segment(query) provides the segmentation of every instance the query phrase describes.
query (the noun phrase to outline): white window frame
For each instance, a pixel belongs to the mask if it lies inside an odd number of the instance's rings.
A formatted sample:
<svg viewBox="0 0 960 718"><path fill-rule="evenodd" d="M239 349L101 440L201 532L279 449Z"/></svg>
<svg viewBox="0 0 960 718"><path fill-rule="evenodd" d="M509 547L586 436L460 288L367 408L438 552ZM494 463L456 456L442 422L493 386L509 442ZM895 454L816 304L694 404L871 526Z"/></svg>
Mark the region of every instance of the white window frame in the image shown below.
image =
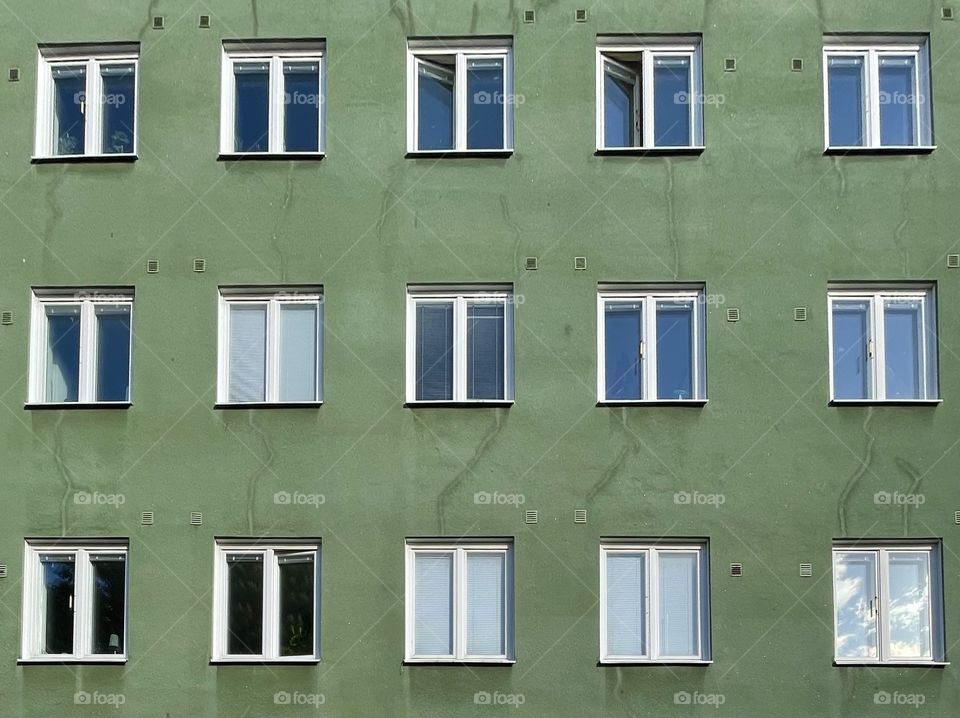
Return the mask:
<svg viewBox="0 0 960 718"><path fill-rule="evenodd" d="M626 404L702 404L707 401L705 341L706 336L705 286L689 287L600 285L597 296L597 403ZM657 399L657 353L656 304L663 301L693 301L693 357L694 361L693 382L693 395L688 399ZM605 327L605 310L607 303L633 302L642 304L643 339L641 343L641 392L643 399L607 399L606 394Z"/></svg>
<svg viewBox="0 0 960 718"><path fill-rule="evenodd" d="M513 286L499 285L464 287L445 287L425 285L409 285L407 290L406 343L406 400L408 404L495 404L514 403L514 319L513 315L514 297ZM417 400L416 395L416 306L422 303L452 303L454 307L453 314L453 398L448 400ZM467 303L503 304L504 308L504 397L497 399L467 399L467 325Z"/></svg>
<svg viewBox="0 0 960 718"><path fill-rule="evenodd" d="M325 156L326 98L326 52L325 41L280 43L249 41L225 41L222 48L220 155L240 157L287 156L312 156L321 157ZM283 75L283 64L290 61L317 62L319 68L318 151L284 150L284 113L286 108ZM234 65L245 62L263 62L269 64L269 127L268 148L267 152L240 152L235 149L235 131L236 89L234 77Z"/></svg>
<svg viewBox="0 0 960 718"><path fill-rule="evenodd" d="M485 663L508 664L515 663L514 648L514 568L512 540L460 540L448 541L429 539L408 539L406 543L405 616L405 661L409 663ZM466 652L467 640L466 632L467 616L467 553L492 553L504 555L505 586L504 595L504 641L505 653L499 656L482 655L472 656ZM420 553L432 554L445 553L453 555L453 653L448 655L421 655L415 653L416 639L415 631L416 619L416 556Z"/></svg>
<svg viewBox="0 0 960 718"><path fill-rule="evenodd" d="M409 40L407 46L407 149L409 153L436 155L463 153L476 154L500 154L513 152L515 103L514 98L513 44L511 38L498 37L439 40ZM421 150L418 146L418 112L419 80L418 67L425 57L440 55L455 57L454 104L454 147L449 149ZM504 115L504 135L502 148L473 149L467 148L467 61L471 59L499 59L503 61L504 75L504 96L502 104Z"/></svg>
<svg viewBox="0 0 960 718"><path fill-rule="evenodd" d="M823 77L824 149L848 152L871 150L934 150L932 132L932 100L931 67L928 38L913 36L892 37L840 36L826 36L822 55ZM917 95L924 100L915 104L914 124L916 135L916 143L908 145L881 145L879 61L884 56L912 56L914 60L914 85ZM862 59L864 69L863 126L864 144L851 146L830 144L829 70L830 57L853 57Z"/></svg>
<svg viewBox="0 0 960 718"><path fill-rule="evenodd" d="M655 542L624 540L603 540L600 545L600 622L600 660L601 664L674 663L707 664L712 663L710 633L710 578L708 545L707 541L681 542ZM672 553L687 553L696 552L698 557L698 610L699 632L698 639L699 653L687 656L671 656L658 654L659 636L659 554ZM609 654L607 644L607 556L619 554L646 554L646 583L645 592L647 600L644 610L648 655L623 656Z"/></svg>
<svg viewBox="0 0 960 718"><path fill-rule="evenodd" d="M267 289L251 290L226 287L221 287L218 296L219 315L218 326L218 363L217 404L229 406L253 406L273 404L313 406L323 403L323 355L324 297L322 288L316 287L307 288ZM280 335L279 326L281 305L307 304L317 306L317 339L316 394L313 400L299 401L288 401L279 399L280 385L279 360L280 356ZM265 396L264 401L242 402L232 402L229 397L230 357L230 306L244 304L267 304Z"/></svg>
<svg viewBox="0 0 960 718"><path fill-rule="evenodd" d="M127 541L44 541L26 540L24 552L23 600L21 631L21 662L45 662L124 663L128 660L130 571L129 562L129 546ZM44 606L43 573L40 558L44 554L69 555L74 556L75 572L73 654L44 654L41 649L45 619ZM91 652L93 639L93 577L90 556L123 556L125 568L124 628L121 652L117 654L95 654Z"/></svg>
<svg viewBox="0 0 960 718"><path fill-rule="evenodd" d="M274 543L219 539L215 541L212 625L213 629L211 656L215 663L248 663L252 661L276 663L315 663L320 661L321 603L321 543L317 540L283 540ZM312 655L280 656L279 578L278 552L314 553L314 649ZM231 654L227 653L229 628L228 615L228 569L227 556L237 554L260 556L263 563L262 647L267 650L259 654Z"/></svg>
<svg viewBox="0 0 960 718"><path fill-rule="evenodd" d="M850 403L940 403L938 388L939 381L936 292L934 285L923 285L917 288L903 289L865 285L858 287L851 285L847 287L839 286L828 290L828 345L830 401L837 404ZM922 359L921 374L922 396L914 399L886 399L884 301L899 299L921 301L921 319L924 335L919 349ZM869 305L869 317L870 333L867 349L871 372L870 395L863 399L836 399L834 379L834 341L833 310L835 301L862 301Z"/></svg>
<svg viewBox="0 0 960 718"><path fill-rule="evenodd" d="M945 665L943 587L941 545L940 541L906 542L885 541L868 543L848 542L835 542L832 551L832 578L834 633L835 640L834 659L837 665L873 665L894 664ZM889 556L898 552L909 553L928 553L929 597L931 656L919 658L896 657L891 655L889 638L884 627L889 625ZM878 658L852 657L839 657L837 642L837 617L838 605L836 591L836 568L838 555L846 553L872 553L876 555L877 576L876 581L878 595L874 599L877 603Z"/></svg>
<svg viewBox="0 0 960 718"><path fill-rule="evenodd" d="M81 405L126 406L132 403L133 385L134 294L132 288L105 289L67 289L47 290L35 289L32 293L32 306L29 374L28 405L50 405L70 407ZM45 309L47 305L65 306L70 305L80 306L80 335L78 400L74 402L48 402L45 397L47 358L47 318ZM96 400L97 380L97 336L96 305L129 305L130 334L129 375L128 383L130 398L124 401L100 401Z"/></svg>
<svg viewBox="0 0 960 718"><path fill-rule="evenodd" d="M38 52L37 99L34 159L66 160L88 157L121 158L134 159L138 156L138 139L140 130L139 109L139 43L113 46L76 46L65 48L42 46ZM129 153L103 153L102 133L103 129L103 90L100 71L104 65L134 65L134 124L133 151ZM84 152L79 154L57 154L53 132L55 107L53 69L59 66L76 66L83 65L86 71L86 102Z"/></svg>
<svg viewBox="0 0 960 718"><path fill-rule="evenodd" d="M596 147L598 151L660 151L665 152L703 149L703 84L701 39L690 37L659 38L639 36L634 37L598 36L596 50ZM655 138L654 115L655 101L654 92L643 92L642 88L654 88L654 63L657 57L682 57L690 59L690 86L692 95L690 103L690 144L681 146L659 146L654 143ZM636 54L641 67L639 74L629 67L630 75L637 74L634 90L635 121L634 132L640 135L641 142L631 147L607 147L605 143L605 91L604 74L605 64L609 62L617 69L622 71L623 65L610 54Z"/></svg>

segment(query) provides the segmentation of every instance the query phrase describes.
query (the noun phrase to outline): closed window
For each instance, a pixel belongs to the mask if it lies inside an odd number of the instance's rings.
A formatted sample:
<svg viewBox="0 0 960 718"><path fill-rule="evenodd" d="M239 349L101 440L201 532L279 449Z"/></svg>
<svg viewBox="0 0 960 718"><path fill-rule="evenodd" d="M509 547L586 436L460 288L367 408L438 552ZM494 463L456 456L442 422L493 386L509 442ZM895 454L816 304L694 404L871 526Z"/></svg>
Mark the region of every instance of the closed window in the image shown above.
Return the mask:
<svg viewBox="0 0 960 718"><path fill-rule="evenodd" d="M648 287L622 288L611 285L601 287L598 297L598 401L605 402L702 401L706 399L704 294L702 289L658 287L654 289Z"/></svg>
<svg viewBox="0 0 960 718"><path fill-rule="evenodd" d="M512 86L512 43L508 38L476 40L462 43L442 40L410 40L408 47L408 150L412 152L475 152L512 150L514 96Z"/></svg>
<svg viewBox="0 0 960 718"><path fill-rule="evenodd" d="M450 289L414 286L408 288L407 338L407 402L501 402L513 400L513 295L511 287L497 287Z"/></svg>
<svg viewBox="0 0 960 718"><path fill-rule="evenodd" d="M39 62L35 156L39 158L70 158L96 156L135 157L137 149L137 79L139 43L98 46L41 46Z"/></svg>
<svg viewBox="0 0 960 718"><path fill-rule="evenodd" d="M105 290L35 290L33 298L29 401L33 404L126 404L130 402L133 290Z"/></svg>
<svg viewBox="0 0 960 718"><path fill-rule="evenodd" d="M321 41L279 43L252 41L224 41L221 125L221 155L288 154L322 154L324 150L324 73L325 43Z"/></svg>
<svg viewBox="0 0 960 718"><path fill-rule="evenodd" d="M704 662L710 660L709 631L709 574L705 544L608 542L601 545L601 616L600 625L601 661L605 663L630 662Z"/></svg>
<svg viewBox="0 0 960 718"><path fill-rule="evenodd" d="M926 37L859 38L855 36L827 36L824 47L825 83L826 145L828 149L913 148L932 146L932 103L928 41Z"/></svg>
<svg viewBox="0 0 960 718"><path fill-rule="evenodd" d="M81 544L64 541L28 541L25 546L22 660L75 660L113 662L127 660L127 543L107 541Z"/></svg>
<svg viewBox="0 0 960 718"><path fill-rule="evenodd" d="M304 288L256 294L224 288L220 296L220 320L218 404L278 403L317 403L321 401L323 302L319 288Z"/></svg>
<svg viewBox="0 0 960 718"><path fill-rule="evenodd" d="M223 661L237 660L298 661L319 659L319 629L320 545L315 542L290 541L271 545L217 541L214 586L214 612L213 659Z"/></svg>
<svg viewBox="0 0 960 718"><path fill-rule="evenodd" d="M906 543L874 546L853 544L835 546L833 552L834 605L835 617L835 653L837 662L860 663L930 663L944 660L942 585L939 544Z"/></svg>
<svg viewBox="0 0 960 718"><path fill-rule="evenodd" d="M937 400L937 348L935 295L932 287L878 288L863 284L862 288L853 287L832 289L829 293L830 316L831 398L835 401L914 401Z"/></svg>
<svg viewBox="0 0 960 718"><path fill-rule="evenodd" d="M597 148L601 150L646 150L701 147L703 143L702 118L703 96L700 45L700 38L682 37L671 39L635 37L631 38L600 36L597 48Z"/></svg>
<svg viewBox="0 0 960 718"><path fill-rule="evenodd" d="M406 658L410 661L453 662L508 662L513 660L513 586L512 542L455 542L409 541L407 545L406 628Z"/></svg>

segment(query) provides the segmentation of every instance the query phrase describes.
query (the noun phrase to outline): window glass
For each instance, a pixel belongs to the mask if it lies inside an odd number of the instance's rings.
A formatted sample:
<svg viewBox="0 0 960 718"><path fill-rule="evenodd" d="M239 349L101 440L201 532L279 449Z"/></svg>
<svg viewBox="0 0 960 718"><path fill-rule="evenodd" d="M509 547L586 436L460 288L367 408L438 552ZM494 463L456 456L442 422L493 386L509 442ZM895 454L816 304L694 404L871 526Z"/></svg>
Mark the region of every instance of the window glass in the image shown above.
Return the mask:
<svg viewBox="0 0 960 718"><path fill-rule="evenodd" d="M661 656L693 656L699 653L698 555L692 552L658 552L659 566L660 615L659 634L660 644L659 651Z"/></svg>
<svg viewBox="0 0 960 718"><path fill-rule="evenodd" d="M864 62L861 57L843 56L830 56L828 62L829 145L834 146L860 146L864 144Z"/></svg>
<svg viewBox="0 0 960 718"><path fill-rule="evenodd" d="M135 65L109 65L101 66L102 90L103 94L102 103L103 124L102 137L102 150L105 154L134 153L135 93Z"/></svg>
<svg viewBox="0 0 960 718"><path fill-rule="evenodd" d="M834 587L836 607L836 644L837 656L843 658L869 658L874 659L878 657L878 616L877 555L872 552L846 552L834 554Z"/></svg>
<svg viewBox="0 0 960 718"><path fill-rule="evenodd" d="M915 399L923 397L921 382L921 355L923 339L923 323L921 317L921 304L920 300L898 299L884 301L885 367L886 399Z"/></svg>
<svg viewBox="0 0 960 718"><path fill-rule="evenodd" d="M129 401L130 367L130 348L131 344L130 325L131 306L127 305L97 305L95 312L97 327L97 374L96 401Z"/></svg>
<svg viewBox="0 0 960 718"><path fill-rule="evenodd" d="M449 400L453 398L453 312L454 306L452 302L435 303L431 302L416 303L416 400Z"/></svg>
<svg viewBox="0 0 960 718"><path fill-rule="evenodd" d="M493 656L504 655L506 651L505 640L505 555L501 553L467 552L467 654L474 656Z"/></svg>
<svg viewBox="0 0 960 718"><path fill-rule="evenodd" d="M320 88L319 62L314 61L307 62L283 62L284 94L284 152L316 152L319 148Z"/></svg>
<svg viewBox="0 0 960 718"><path fill-rule="evenodd" d="M227 608L228 630L227 653L233 655L259 655L262 650L263 606L263 561L261 556L247 555L233 555L227 557L228 575L228 587Z"/></svg>
<svg viewBox="0 0 960 718"><path fill-rule="evenodd" d="M91 561L93 583L92 592L92 653L116 655L124 653L125 602L126 596L126 557L111 555L93 555Z"/></svg>
<svg viewBox="0 0 960 718"><path fill-rule="evenodd" d="M317 319L318 309L315 304L284 304L280 310L280 401L314 401L317 397L317 353L318 349L317 332Z"/></svg>
<svg viewBox="0 0 960 718"><path fill-rule="evenodd" d="M604 147L611 148L630 147L641 144L635 140L635 127L637 119L636 97L635 88L639 81L637 73L626 68L604 61Z"/></svg>
<svg viewBox="0 0 960 718"><path fill-rule="evenodd" d="M889 557L889 586L890 596L888 613L889 617L890 651L891 657L912 659L932 657L931 637L929 552L890 552Z"/></svg>
<svg viewBox="0 0 960 718"><path fill-rule="evenodd" d="M890 146L909 146L917 144L916 133L916 104L919 100L915 85L915 58L911 56L900 57L890 56L883 56L879 58L880 110L880 144Z"/></svg>
<svg viewBox="0 0 960 718"><path fill-rule="evenodd" d="M269 148L269 63L261 61L239 62L234 64L235 90L235 152L267 152Z"/></svg>
<svg viewBox="0 0 960 718"><path fill-rule="evenodd" d="M449 553L430 554L426 553L417 553L415 559L415 653L419 655L434 656L452 655L453 651L453 612L452 608L453 586L453 554Z"/></svg>
<svg viewBox="0 0 960 718"><path fill-rule="evenodd" d="M417 63L418 73L418 110L417 114L418 134L418 150L436 150L453 149L455 126L454 67L419 59Z"/></svg>
<svg viewBox="0 0 960 718"><path fill-rule="evenodd" d="M315 592L314 554L295 553L288 555L278 555L279 582L279 600L280 656L308 656L314 654L314 615L316 603Z"/></svg>
<svg viewBox="0 0 960 718"><path fill-rule="evenodd" d="M694 99L691 94L690 77L690 57L654 57L654 130L656 146L691 146L691 103Z"/></svg>
<svg viewBox="0 0 960 718"><path fill-rule="evenodd" d="M74 650L73 634L74 627L75 561L72 555L46 555L41 557L43 592L41 597L44 612L43 637L43 653L49 655L72 654Z"/></svg>
<svg viewBox="0 0 960 718"><path fill-rule="evenodd" d="M467 58L466 63L467 89L467 149L502 149L504 145L504 114L505 104L508 100L504 93L504 65L502 59L488 58Z"/></svg>
<svg viewBox="0 0 960 718"><path fill-rule="evenodd" d="M834 301L833 306L833 367L834 399L860 399L869 398L871 381L867 348L870 337L869 302L863 301Z"/></svg>
<svg viewBox="0 0 960 718"><path fill-rule="evenodd" d="M72 155L83 154L85 150L85 118L87 110L86 103L86 69L81 66L54 66L52 70L54 89L54 147L56 155Z"/></svg>
<svg viewBox="0 0 960 718"><path fill-rule="evenodd" d="M626 303L610 302L605 305L604 319L605 325L605 366L606 400L634 400L642 398L641 382L640 345L643 338L642 329L642 305L638 303Z"/></svg>
<svg viewBox="0 0 960 718"><path fill-rule="evenodd" d="M504 304L496 304L467 302L467 399L504 399Z"/></svg>
<svg viewBox="0 0 960 718"><path fill-rule="evenodd" d="M78 402L80 358L80 308L77 304L67 306L46 306L47 328L47 354L45 402Z"/></svg>
<svg viewBox="0 0 960 718"><path fill-rule="evenodd" d="M659 399L676 399L681 400L694 398L694 303L690 301L657 301L657 382Z"/></svg>
<svg viewBox="0 0 960 718"><path fill-rule="evenodd" d="M267 309L266 305L256 305L236 304L230 307L229 356L229 400L233 402L265 401L266 359L266 329Z"/></svg>
<svg viewBox="0 0 960 718"><path fill-rule="evenodd" d="M647 602L646 585L647 560L644 552L632 554L618 552L606 554L606 571L607 581L606 594L607 654L613 656L643 656L647 655L646 640L646 606Z"/></svg>

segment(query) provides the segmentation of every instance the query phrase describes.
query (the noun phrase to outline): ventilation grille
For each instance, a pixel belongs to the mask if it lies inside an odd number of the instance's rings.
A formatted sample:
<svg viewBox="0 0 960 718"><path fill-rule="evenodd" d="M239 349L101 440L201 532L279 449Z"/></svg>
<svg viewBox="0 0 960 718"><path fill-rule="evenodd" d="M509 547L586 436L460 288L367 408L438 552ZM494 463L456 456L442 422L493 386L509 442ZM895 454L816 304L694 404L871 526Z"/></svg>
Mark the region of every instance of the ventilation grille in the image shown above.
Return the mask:
<svg viewBox="0 0 960 718"><path fill-rule="evenodd" d="M13 311L2 311L0 314L0 325L13 325Z"/></svg>
<svg viewBox="0 0 960 718"><path fill-rule="evenodd" d="M793 58L791 61L791 70L794 72L799 72L803 71L804 63L803 58Z"/></svg>
<svg viewBox="0 0 960 718"><path fill-rule="evenodd" d="M153 511L145 511L140 513L140 521L141 525L148 526L154 524L155 516Z"/></svg>
<svg viewBox="0 0 960 718"><path fill-rule="evenodd" d="M812 577L812 564L808 563L800 563L800 577Z"/></svg>
<svg viewBox="0 0 960 718"><path fill-rule="evenodd" d="M8 80L11 82L18 82L20 79L20 68L10 68L8 72Z"/></svg>
<svg viewBox="0 0 960 718"><path fill-rule="evenodd" d="M587 524L587 513L586 509L575 509L574 514L574 524Z"/></svg>
<svg viewBox="0 0 960 718"><path fill-rule="evenodd" d="M196 526L200 526L203 522L203 517L202 512L191 512L189 520L190 525Z"/></svg>
<svg viewBox="0 0 960 718"><path fill-rule="evenodd" d="M146 272L152 274L159 273L159 259L148 259L146 265Z"/></svg>
<svg viewBox="0 0 960 718"><path fill-rule="evenodd" d="M794 307L794 320L799 322L802 321L807 321L807 307Z"/></svg>
<svg viewBox="0 0 960 718"><path fill-rule="evenodd" d="M728 308L726 312L726 317L728 322L738 322L740 319L740 308Z"/></svg>
<svg viewBox="0 0 960 718"><path fill-rule="evenodd" d="M574 269L579 271L586 270L587 266L587 262L586 257L574 257Z"/></svg>
<svg viewBox="0 0 960 718"><path fill-rule="evenodd" d="M737 67L737 63L736 58L724 58L724 72L732 72L736 71Z"/></svg>
<svg viewBox="0 0 960 718"><path fill-rule="evenodd" d="M954 519L956 524L960 525L960 511L956 511L954 515Z"/></svg>
<svg viewBox="0 0 960 718"><path fill-rule="evenodd" d="M205 259L199 258L193 259L193 271L199 273L205 272L206 268L206 263Z"/></svg>
<svg viewBox="0 0 960 718"><path fill-rule="evenodd" d="M953 7L941 7L941 18L944 20L954 20L955 17Z"/></svg>
<svg viewBox="0 0 960 718"><path fill-rule="evenodd" d="M743 573L743 567L742 563L730 563L730 575L734 577L742 577Z"/></svg>
<svg viewBox="0 0 960 718"><path fill-rule="evenodd" d="M587 9L576 9L575 12L575 21L579 23L586 22L587 18Z"/></svg>
<svg viewBox="0 0 960 718"><path fill-rule="evenodd" d="M530 524L534 524L538 523L538 510L525 510L525 523Z"/></svg>
<svg viewBox="0 0 960 718"><path fill-rule="evenodd" d="M538 257L526 257L524 266L526 270L538 270Z"/></svg>
<svg viewBox="0 0 960 718"><path fill-rule="evenodd" d="M156 30L160 30L164 29L164 16L154 16L152 20L152 27Z"/></svg>
<svg viewBox="0 0 960 718"><path fill-rule="evenodd" d="M523 16L523 22L527 24L535 23L536 19L536 15L534 10L525 10Z"/></svg>
<svg viewBox="0 0 960 718"><path fill-rule="evenodd" d="M960 268L960 254L947 254L947 267L953 269Z"/></svg>
<svg viewBox="0 0 960 718"><path fill-rule="evenodd" d="M5 564L0 564L0 578L6 578L8 574L7 565Z"/></svg>
<svg viewBox="0 0 960 718"><path fill-rule="evenodd" d="M210 15L200 15L198 24L199 28L205 29L209 29L211 26L211 20Z"/></svg>

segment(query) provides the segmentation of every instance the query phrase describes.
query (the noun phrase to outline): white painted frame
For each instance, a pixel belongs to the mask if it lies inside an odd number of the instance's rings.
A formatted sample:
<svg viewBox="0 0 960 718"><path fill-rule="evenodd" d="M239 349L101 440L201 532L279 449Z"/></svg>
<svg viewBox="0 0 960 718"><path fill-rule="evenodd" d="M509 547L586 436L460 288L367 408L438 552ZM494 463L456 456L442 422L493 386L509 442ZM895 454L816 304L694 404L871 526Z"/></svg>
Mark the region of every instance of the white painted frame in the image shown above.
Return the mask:
<svg viewBox="0 0 960 718"><path fill-rule="evenodd" d="M637 36L633 37L601 36L597 38L596 55L596 150L636 150L641 151L658 150L666 152L688 149L703 149L703 101L702 44L700 38L683 37L667 38ZM659 57L681 57L690 59L690 86L692 96L690 104L690 144L682 146L656 146L655 138L654 62ZM604 80L605 64L609 62L616 67L622 67L622 61L612 57L613 55L634 54L640 66L638 83L635 87L635 139L633 147L606 147L605 142L605 85ZM643 88L651 88L650 92L644 92ZM638 134L641 142L635 141Z"/></svg>
<svg viewBox="0 0 960 718"><path fill-rule="evenodd" d="M611 540L600 543L600 609L599 614L600 662L605 664L668 663L685 663L702 664L711 662L710 629L710 595L708 546L706 542L649 542L626 540ZM662 655L658 652L660 612L659 579L659 555L670 553L696 553L698 582L697 603L698 628L697 637L698 652L685 656ZM647 655L609 655L607 643L607 557L618 554L633 555L645 554L645 596L644 615L647 651Z"/></svg>
<svg viewBox="0 0 960 718"><path fill-rule="evenodd" d="M412 40L408 42L406 55L407 77L407 150L411 153L438 155L456 153L487 154L500 154L513 151L515 98L512 40L504 38L465 38L446 40ZM504 73L503 124L504 132L502 148L471 149L467 147L467 61L472 59L500 59L503 63ZM418 146L418 131L419 63L430 65L430 57L445 56L454 58L454 145L451 149L421 150Z"/></svg>
<svg viewBox="0 0 960 718"><path fill-rule="evenodd" d="M934 286L919 289L903 290L872 287L833 289L828 292L828 355L830 400L835 403L892 402L939 402L936 321L937 313ZM919 345L921 384L921 396L913 399L886 399L885 355L886 351L884 314L886 301L909 300L920 302L923 335ZM868 304L868 320L869 330L867 350L870 370L870 396L860 399L837 399L835 394L834 375L834 339L833 312L835 302L858 301Z"/></svg>
<svg viewBox="0 0 960 718"><path fill-rule="evenodd" d="M419 539L408 539L405 548L405 592L405 661L411 663L488 663L507 664L515 662L514 649L514 576L513 541L461 540L448 541ZM482 655L474 656L467 653L467 556L472 553L492 553L504 555L504 641L505 653L499 656ZM445 655L420 655L415 653L416 595L416 573L415 560L418 553L431 554L450 554L453 558L453 588L452 592L453 630L453 653Z"/></svg>
<svg viewBox="0 0 960 718"><path fill-rule="evenodd" d="M139 102L140 73L138 52L112 51L107 47L92 47L77 46L76 50L63 53L46 53L42 47L38 52L37 99L35 130L34 159L65 160L87 157L124 158L136 158L138 154L138 140L140 132ZM134 69L134 120L133 153L103 153L103 88L101 68L106 66L132 64ZM86 84L85 97L86 103L84 141L84 152L77 154L57 154L54 133L55 93L53 71L54 67L78 67L84 67Z"/></svg>
<svg viewBox="0 0 960 718"><path fill-rule="evenodd" d="M933 149L932 124L932 99L931 68L928 39L924 37L856 37L829 36L825 39L822 56L823 70L823 96L824 150L850 151L883 149L888 150ZM886 56L911 56L914 60L914 86L917 94L924 101L914 103L915 143L908 145L881 145L879 68L881 59ZM856 146L832 145L830 140L829 75L829 61L831 57L860 58L863 62L864 82L863 113L864 144Z"/></svg>
<svg viewBox="0 0 960 718"><path fill-rule="evenodd" d="M514 296L512 286L498 285L463 287L443 287L427 285L409 285L407 290L406 337L406 400L408 404L501 404L514 401ZM417 400L416 393L416 309L418 304L453 304L453 398L449 400ZM497 399L467 399L467 325L467 305L471 303L486 303L504 306L504 397Z"/></svg>
<svg viewBox="0 0 960 718"><path fill-rule="evenodd" d="M130 585L129 546L127 541L97 541L87 542L26 540L24 551L23 598L21 632L21 662L72 662L123 663L128 660L129 623L129 589ZM95 556L109 556L124 557L125 583L123 644L119 654L92 654L93 632L93 571L90 558ZM40 557L45 554L72 556L75 563L73 608L74 612L73 654L44 654L41 649L44 635L45 615L45 594L43 590L43 572Z"/></svg>
<svg viewBox="0 0 960 718"><path fill-rule="evenodd" d="M256 42L243 44L247 49L222 48L221 81L220 154L238 156L314 156L321 157L325 155L326 100L326 51L324 42L317 42L308 49L297 49L300 44L291 44L290 49L274 50L274 43L267 43L268 47L259 48ZM285 110L286 106L283 76L283 65L288 62L317 62L319 77L318 132L318 150L314 152L298 150L284 151ZM234 78L234 65L247 62L263 62L269 65L269 91L268 150L264 152L240 152L235 149L236 89Z"/></svg>
<svg viewBox="0 0 960 718"><path fill-rule="evenodd" d="M281 541L274 543L222 540L215 541L212 626L213 630L211 654L213 661L223 663L247 663L251 662L292 663L316 662L320 660L321 606L321 546L319 541ZM280 656L279 577L279 555L288 553L313 554L314 578L314 606L313 627L314 649L312 655ZM262 633L263 651L259 654L231 654L227 653L229 624L228 617L228 556L240 554L259 557L263 564Z"/></svg>
<svg viewBox="0 0 960 718"><path fill-rule="evenodd" d="M705 289L672 288L668 287L654 288L640 286L620 288L602 285L597 295L597 403L634 404L679 403L701 403L707 400L706 383L706 359L705 346L706 338ZM656 307L660 302L693 302L693 395L688 399L657 399L657 350ZM632 303L640 303L642 316L642 339L640 348L641 398L632 400L610 399L606 398L605 325L605 310L608 303Z"/></svg>
<svg viewBox="0 0 960 718"><path fill-rule="evenodd" d="M90 404L106 406L131 404L133 394L133 379L134 295L132 291L107 289L101 290L70 289L66 290L33 290L31 304L30 351L28 397L27 404L36 404L71 406ZM80 306L80 335L78 400L74 402L49 402L45 398L48 330L46 306ZM97 331L96 310L97 306L129 306L130 336L128 390L130 395L126 401L100 401L96 400L97 378Z"/></svg>
<svg viewBox="0 0 960 718"><path fill-rule="evenodd" d="M229 288L221 288L218 294L218 339L217 404L240 406L274 404L299 404L310 406L322 403L323 391L323 354L324 296L321 290L244 290ZM266 328L266 345L265 396L262 401L246 402L231 402L230 397L230 306L243 305L262 305L267 307ZM317 307L316 346L316 393L313 399L302 401L280 400L280 312L283 305L309 304Z"/></svg>

